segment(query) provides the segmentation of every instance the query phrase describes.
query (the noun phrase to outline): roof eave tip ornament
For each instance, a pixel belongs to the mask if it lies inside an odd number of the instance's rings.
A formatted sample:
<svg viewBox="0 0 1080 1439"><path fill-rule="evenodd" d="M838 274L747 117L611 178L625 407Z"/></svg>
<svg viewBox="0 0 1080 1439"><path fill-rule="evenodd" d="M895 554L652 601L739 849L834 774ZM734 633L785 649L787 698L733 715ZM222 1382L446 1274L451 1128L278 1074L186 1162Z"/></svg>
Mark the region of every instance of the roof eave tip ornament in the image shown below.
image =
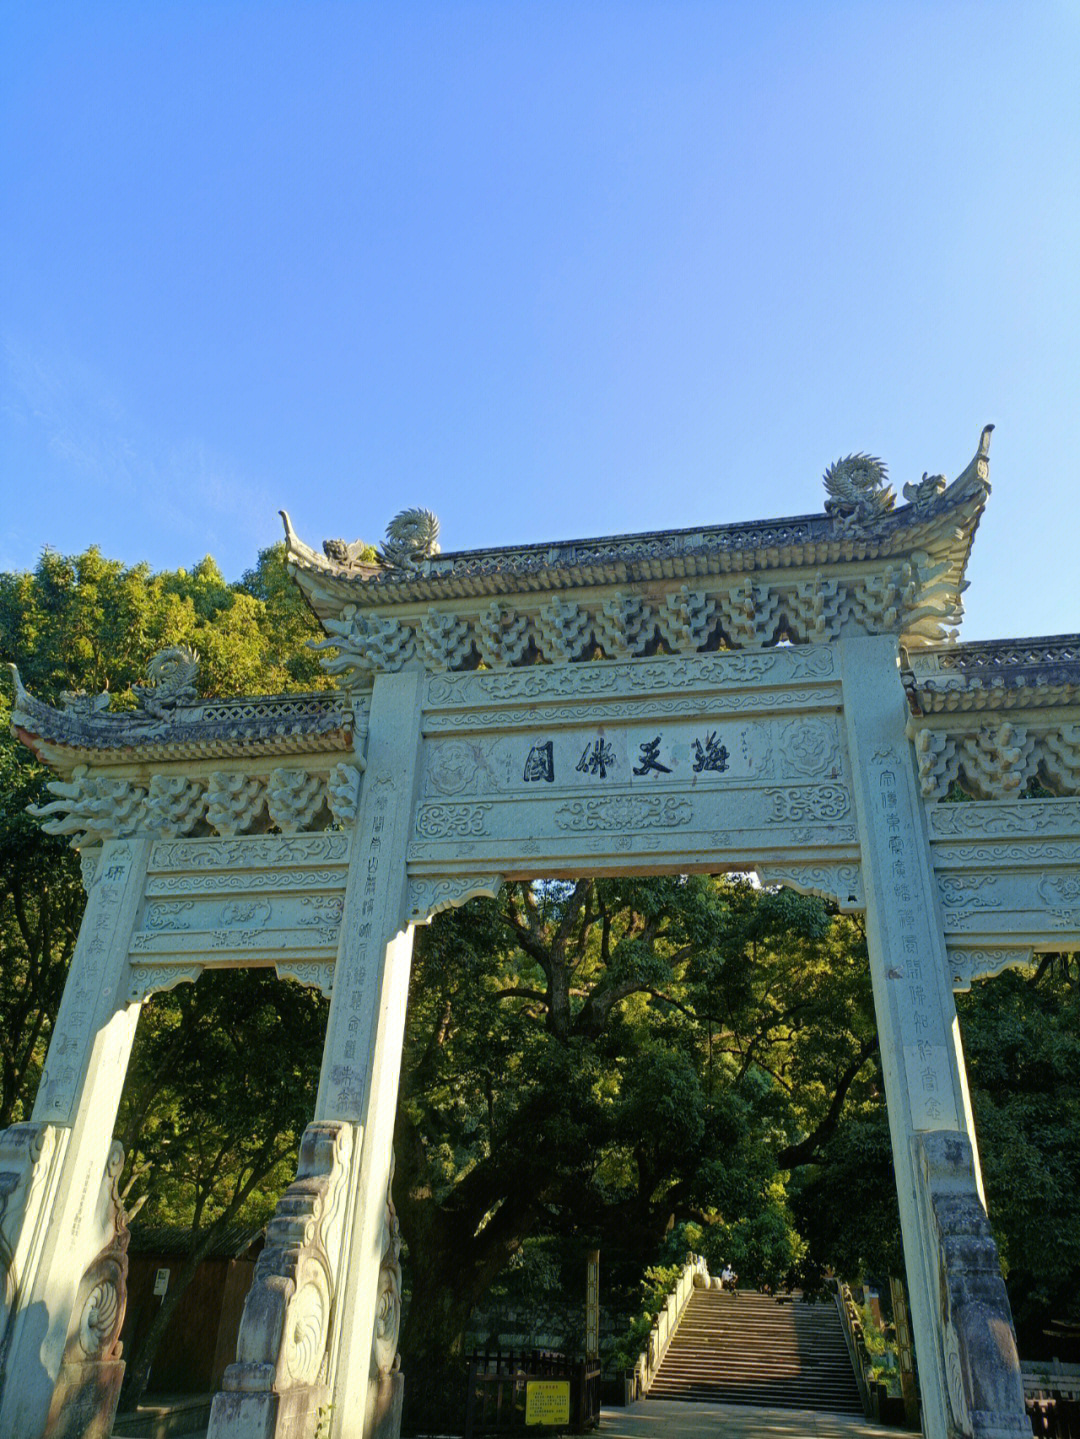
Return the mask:
<svg viewBox="0 0 1080 1439"><path fill-rule="evenodd" d="M439 554L439 521L432 511L419 508L402 510L386 527L386 538L378 555L379 562L386 568L394 569L415 570L425 561Z"/></svg>
<svg viewBox="0 0 1080 1439"><path fill-rule="evenodd" d="M29 697L21 678L19 670L15 663L7 662L6 667L10 673L14 689L16 708L20 707Z"/></svg>
<svg viewBox="0 0 1080 1439"><path fill-rule="evenodd" d="M983 427L976 453L966 468L948 488L948 495L963 498L974 492L980 491L984 497L992 491L989 479L989 454L991 438L995 426L992 422Z"/></svg>
<svg viewBox="0 0 1080 1439"><path fill-rule="evenodd" d="M284 509L280 509L279 513L284 526L287 562L307 565L315 565L324 564L320 555L301 540L294 530L289 513Z"/></svg>

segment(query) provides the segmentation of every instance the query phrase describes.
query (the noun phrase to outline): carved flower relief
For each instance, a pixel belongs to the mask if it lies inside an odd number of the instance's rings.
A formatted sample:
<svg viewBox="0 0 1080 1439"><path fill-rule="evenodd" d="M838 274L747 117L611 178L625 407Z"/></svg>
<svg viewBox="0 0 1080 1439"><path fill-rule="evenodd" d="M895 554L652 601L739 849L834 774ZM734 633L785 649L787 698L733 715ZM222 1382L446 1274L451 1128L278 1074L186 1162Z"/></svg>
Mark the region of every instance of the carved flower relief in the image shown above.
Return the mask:
<svg viewBox="0 0 1080 1439"><path fill-rule="evenodd" d="M781 730L780 749L783 757L790 769L797 773L813 776L828 774L835 779L839 771L839 748L836 724L822 718L812 717L789 721Z"/></svg>
<svg viewBox="0 0 1080 1439"><path fill-rule="evenodd" d="M462 741L452 741L433 746L428 771L430 788L440 794L451 796L463 793L475 786L478 764L477 757L473 747Z"/></svg>

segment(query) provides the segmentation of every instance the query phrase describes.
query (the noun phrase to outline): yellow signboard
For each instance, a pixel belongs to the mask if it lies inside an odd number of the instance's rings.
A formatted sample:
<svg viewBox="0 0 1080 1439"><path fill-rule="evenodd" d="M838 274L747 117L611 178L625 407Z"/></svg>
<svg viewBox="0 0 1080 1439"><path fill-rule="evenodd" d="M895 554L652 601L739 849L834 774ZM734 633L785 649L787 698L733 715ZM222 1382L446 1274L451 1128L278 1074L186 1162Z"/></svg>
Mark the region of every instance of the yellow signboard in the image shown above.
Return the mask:
<svg viewBox="0 0 1080 1439"><path fill-rule="evenodd" d="M568 1424L570 1420L570 1380L528 1380L526 1384L526 1425L544 1424L549 1425Z"/></svg>

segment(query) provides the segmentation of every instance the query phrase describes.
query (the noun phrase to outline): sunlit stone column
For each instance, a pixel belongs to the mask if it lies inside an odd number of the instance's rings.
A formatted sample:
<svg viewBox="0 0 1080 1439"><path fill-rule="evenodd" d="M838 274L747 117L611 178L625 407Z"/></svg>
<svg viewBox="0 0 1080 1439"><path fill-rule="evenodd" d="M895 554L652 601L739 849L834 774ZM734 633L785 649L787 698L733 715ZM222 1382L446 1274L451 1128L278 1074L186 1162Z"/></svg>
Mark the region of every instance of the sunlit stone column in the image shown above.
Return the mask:
<svg viewBox="0 0 1080 1439"><path fill-rule="evenodd" d="M0 1253L6 1269L4 1307L0 1312L0 1433L13 1439L37 1439L45 1430L58 1380L67 1371L60 1409L70 1410L85 1399L71 1386L74 1364L93 1389L94 1377L87 1366L110 1359L123 1310L123 1263L114 1254L122 1221L115 1198L115 1182L122 1157L113 1152L113 1129L141 1005L126 1003L128 952L145 881L150 838L107 840L95 865L88 865L88 901L30 1122L0 1133ZM114 1404L122 1366L114 1366L100 1402ZM54 1413L49 1432L77 1432L57 1429Z"/></svg>
<svg viewBox="0 0 1080 1439"><path fill-rule="evenodd" d="M924 817L910 750L904 736L906 706L898 671L895 638L841 639L846 724L862 849L867 934L922 1399L924 1433L932 1439L971 1434L986 1439L1029 1434L1010 1310L984 1208L975 1134Z"/></svg>
<svg viewBox="0 0 1080 1439"><path fill-rule="evenodd" d="M396 1435L400 1418L401 1376L393 1371L398 1315L396 1224L388 1205L393 1136L411 959L412 927L405 924L407 850L417 784L423 673L379 675L373 691L360 805L352 841L348 881L315 1119L305 1133L297 1178L278 1205L245 1307L236 1357L214 1402L209 1439L296 1439L313 1434L320 1423L333 1439Z"/></svg>

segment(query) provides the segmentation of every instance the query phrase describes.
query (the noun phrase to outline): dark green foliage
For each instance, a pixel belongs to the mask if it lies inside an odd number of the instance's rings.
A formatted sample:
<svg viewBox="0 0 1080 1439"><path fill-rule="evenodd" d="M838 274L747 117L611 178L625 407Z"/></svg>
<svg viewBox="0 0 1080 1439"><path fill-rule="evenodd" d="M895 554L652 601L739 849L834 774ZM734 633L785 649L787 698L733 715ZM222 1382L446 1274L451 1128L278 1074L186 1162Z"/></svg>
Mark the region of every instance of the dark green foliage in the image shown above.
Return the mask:
<svg viewBox="0 0 1080 1439"><path fill-rule="evenodd" d="M780 1283L797 1275L805 1248L789 1212L784 1171L822 1154L850 1091L857 1090L875 1041L861 932L815 899L696 876L509 885L500 895L439 916L417 939L398 1123L396 1201L410 1260L411 1303L402 1340L406 1363L427 1373L452 1371L474 1306L532 1236L549 1235L574 1249L602 1247L608 1302L633 1303L644 1268L660 1257L673 1223L717 1267L729 1257L747 1280ZM413 1407L414 1423L432 1420Z"/></svg>
<svg viewBox="0 0 1080 1439"><path fill-rule="evenodd" d="M1080 1321L1080 956L1045 957L1034 975L1008 972L958 998L989 1211L1001 1253L1024 1355L1052 1357L1052 1345L1041 1332L1051 1316Z"/></svg>
<svg viewBox="0 0 1080 1439"><path fill-rule="evenodd" d="M240 1218L264 1218L292 1171L299 1136L312 1111L326 1011L322 997L277 983L276 976L253 972L213 976L150 1001L140 1022L118 1125L128 1156L122 1183L130 1209L191 1226L190 1251L140 1352L128 1356L128 1399L136 1401L163 1328L202 1252L220 1229ZM132 708L149 658L167 645L186 643L200 652L199 688L205 696L319 687L326 683L306 642L318 628L285 573L283 545L264 551L241 585L229 585L209 557L189 571L154 575L147 566L125 567L92 549L70 558L46 550L33 574L0 574L0 658L18 664L24 684L39 698L55 703L63 690L110 691L114 708ZM0 1124L28 1116L84 905L77 858L62 840L49 837L25 813L26 803L46 800L49 774L10 733L7 697L0 708Z"/></svg>

